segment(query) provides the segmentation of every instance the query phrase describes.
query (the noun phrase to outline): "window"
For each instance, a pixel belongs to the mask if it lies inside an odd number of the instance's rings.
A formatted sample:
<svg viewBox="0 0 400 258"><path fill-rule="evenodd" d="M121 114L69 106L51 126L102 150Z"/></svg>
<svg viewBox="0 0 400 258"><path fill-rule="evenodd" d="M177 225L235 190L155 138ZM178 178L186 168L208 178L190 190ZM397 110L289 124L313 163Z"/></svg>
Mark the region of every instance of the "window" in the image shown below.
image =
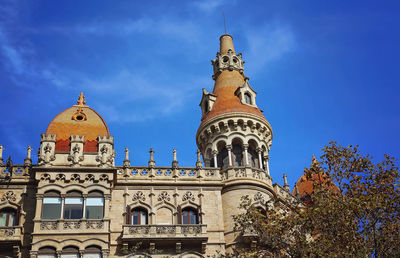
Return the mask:
<svg viewBox="0 0 400 258"><path fill-rule="evenodd" d="M61 214L61 200L60 195L58 192L54 191L49 191L44 194L42 210L42 219L59 219Z"/></svg>
<svg viewBox="0 0 400 258"><path fill-rule="evenodd" d="M65 200L64 213L64 219L81 219L83 215L83 200L82 195L80 192L76 191L72 191L67 193Z"/></svg>
<svg viewBox="0 0 400 258"><path fill-rule="evenodd" d="M77 247L70 246L68 247L63 248L61 256L61 258L78 258L80 257L79 250Z"/></svg>
<svg viewBox="0 0 400 258"><path fill-rule="evenodd" d="M194 209L188 208L186 208L182 210L182 224L198 224L198 217L197 213Z"/></svg>
<svg viewBox="0 0 400 258"><path fill-rule="evenodd" d="M54 258L58 257L56 255L56 249L52 247L43 247L39 249L38 254L38 258Z"/></svg>
<svg viewBox="0 0 400 258"><path fill-rule="evenodd" d="M16 212L12 209L4 209L0 211L0 227L11 227L16 225Z"/></svg>
<svg viewBox="0 0 400 258"><path fill-rule="evenodd" d="M90 246L85 249L85 254L84 252L83 258L101 258L102 256L101 252L101 248L97 246Z"/></svg>
<svg viewBox="0 0 400 258"><path fill-rule="evenodd" d="M244 93L244 95L245 103L251 105L252 103L251 99L251 95L248 93Z"/></svg>
<svg viewBox="0 0 400 258"><path fill-rule="evenodd" d="M102 193L98 191L93 191L88 194L88 196L86 200L86 215L85 215L87 219L102 219L104 215L104 198Z"/></svg>
<svg viewBox="0 0 400 258"><path fill-rule="evenodd" d="M146 210L142 208L134 208L136 209L132 210L132 224L135 225L147 225L148 223L148 215Z"/></svg>

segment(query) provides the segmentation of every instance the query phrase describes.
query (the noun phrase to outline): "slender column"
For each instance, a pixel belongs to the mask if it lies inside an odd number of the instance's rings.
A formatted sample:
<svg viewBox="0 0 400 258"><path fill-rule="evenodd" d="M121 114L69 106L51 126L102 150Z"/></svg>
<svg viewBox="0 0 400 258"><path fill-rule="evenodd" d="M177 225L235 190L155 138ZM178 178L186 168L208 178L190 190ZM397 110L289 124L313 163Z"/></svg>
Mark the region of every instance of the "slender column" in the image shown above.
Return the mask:
<svg viewBox="0 0 400 258"><path fill-rule="evenodd" d="M83 196L83 211L82 218L86 218L86 206L87 196L85 193Z"/></svg>
<svg viewBox="0 0 400 258"><path fill-rule="evenodd" d="M4 164L3 163L3 149L4 149L2 145L0 145L0 165Z"/></svg>
<svg viewBox="0 0 400 258"><path fill-rule="evenodd" d="M41 214L43 206L43 196L41 195L37 195L37 204L35 216L35 219L41 219Z"/></svg>
<svg viewBox="0 0 400 258"><path fill-rule="evenodd" d="M217 168L218 167L217 162L217 153L219 153L215 150L211 153L213 154L214 164L214 168Z"/></svg>
<svg viewBox="0 0 400 258"><path fill-rule="evenodd" d="M269 165L269 155L266 155L265 158L265 170L268 176L270 176Z"/></svg>
<svg viewBox="0 0 400 258"><path fill-rule="evenodd" d="M249 165L248 154L248 144L244 144L243 146L244 150L245 160L245 166L248 166Z"/></svg>
<svg viewBox="0 0 400 258"><path fill-rule="evenodd" d="M111 207L110 208L111 194L105 194L104 197L104 218L109 218L109 211ZM126 207L126 205L123 206Z"/></svg>
<svg viewBox="0 0 400 258"><path fill-rule="evenodd" d="M61 195L61 212L60 219L64 219L64 213L65 199L65 195Z"/></svg>
<svg viewBox="0 0 400 258"><path fill-rule="evenodd" d="M226 145L226 150L227 148L228 154L229 166L231 167L233 163L232 160L232 146L230 145Z"/></svg>
<svg viewBox="0 0 400 258"><path fill-rule="evenodd" d="M263 168L262 159L262 154L261 156L262 149L261 148L257 148L258 158L259 164L259 168L262 169Z"/></svg>

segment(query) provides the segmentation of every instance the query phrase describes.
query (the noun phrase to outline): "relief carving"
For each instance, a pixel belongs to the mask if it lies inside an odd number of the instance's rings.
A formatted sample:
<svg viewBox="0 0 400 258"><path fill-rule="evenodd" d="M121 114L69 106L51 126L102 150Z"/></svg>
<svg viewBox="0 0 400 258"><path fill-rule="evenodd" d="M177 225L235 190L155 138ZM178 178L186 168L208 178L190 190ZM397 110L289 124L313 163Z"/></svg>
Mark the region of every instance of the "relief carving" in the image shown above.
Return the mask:
<svg viewBox="0 0 400 258"><path fill-rule="evenodd" d="M193 194L189 191L187 191L183 196L182 201L195 201L195 198Z"/></svg>
<svg viewBox="0 0 400 258"><path fill-rule="evenodd" d="M133 196L132 200L135 201L145 201L145 196L142 191L137 191L139 192L136 192Z"/></svg>
<svg viewBox="0 0 400 258"><path fill-rule="evenodd" d="M165 191L161 192L158 196L158 201L170 201L170 195Z"/></svg>
<svg viewBox="0 0 400 258"><path fill-rule="evenodd" d="M15 202L16 200L16 194L15 196L14 192L10 191L8 191L4 194L3 195L1 199L2 202L6 201L11 202Z"/></svg>

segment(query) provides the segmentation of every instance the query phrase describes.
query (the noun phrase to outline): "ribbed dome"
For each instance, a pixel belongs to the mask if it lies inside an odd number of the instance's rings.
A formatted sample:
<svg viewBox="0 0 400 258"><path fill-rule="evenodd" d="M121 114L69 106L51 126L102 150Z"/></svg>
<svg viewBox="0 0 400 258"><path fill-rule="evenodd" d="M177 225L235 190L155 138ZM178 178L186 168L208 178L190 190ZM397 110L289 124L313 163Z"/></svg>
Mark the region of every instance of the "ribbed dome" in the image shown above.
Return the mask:
<svg viewBox="0 0 400 258"><path fill-rule="evenodd" d="M70 137L72 135L85 135L84 152L97 152L97 136L109 136L110 134L107 125L102 117L94 110L86 105L85 104L83 93L81 93L77 104L59 113L50 123L46 131L47 134L57 134L55 151L69 151Z"/></svg>

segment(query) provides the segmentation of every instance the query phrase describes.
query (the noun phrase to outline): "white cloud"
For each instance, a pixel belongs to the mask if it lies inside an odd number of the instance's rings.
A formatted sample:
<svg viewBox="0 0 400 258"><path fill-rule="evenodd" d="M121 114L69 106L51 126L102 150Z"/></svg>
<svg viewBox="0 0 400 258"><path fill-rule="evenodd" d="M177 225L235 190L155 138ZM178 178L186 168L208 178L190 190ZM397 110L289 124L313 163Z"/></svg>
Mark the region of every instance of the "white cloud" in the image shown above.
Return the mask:
<svg viewBox="0 0 400 258"><path fill-rule="evenodd" d="M248 45L248 49L246 52L247 60L246 65L248 65L247 69L255 72L261 69L270 63L278 60L288 53L294 50L296 46L296 42L295 35L290 26L277 23L269 24L255 30L247 30L246 35Z"/></svg>

